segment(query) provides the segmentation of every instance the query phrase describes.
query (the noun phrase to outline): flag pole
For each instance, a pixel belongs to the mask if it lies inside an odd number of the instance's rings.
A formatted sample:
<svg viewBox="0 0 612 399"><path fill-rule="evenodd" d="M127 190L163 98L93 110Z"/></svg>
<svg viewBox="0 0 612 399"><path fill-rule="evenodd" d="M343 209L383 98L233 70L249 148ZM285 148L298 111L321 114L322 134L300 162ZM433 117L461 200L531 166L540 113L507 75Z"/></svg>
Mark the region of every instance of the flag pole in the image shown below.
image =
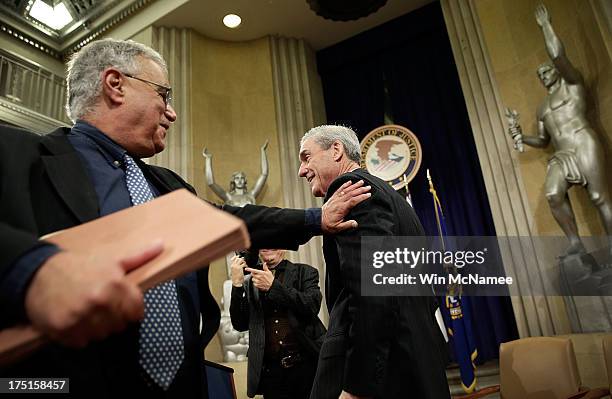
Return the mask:
<svg viewBox="0 0 612 399"><path fill-rule="evenodd" d="M443 214L442 207L433 184L429 168L427 170L427 178L429 185L429 190L432 195L434 210L438 232L441 240L443 250L445 250L444 233L442 230L441 220L440 218Z"/></svg>
<svg viewBox="0 0 612 399"><path fill-rule="evenodd" d="M460 370L461 380L461 386L466 393L472 393L476 387L476 367L474 362L478 354L471 332L471 316L469 316L469 309L462 308L462 300L467 302L468 298L462 298L462 287L460 283L449 283L447 285L447 292L445 298L445 308L449 316L448 335L452 340ZM446 251L444 238L447 230L443 228L444 222L444 216L440 200L434 187L429 169L427 169L427 177L429 184L429 190L432 195L438 231L442 244L443 251ZM444 267L449 274L457 275L458 271L457 268L453 263L444 264Z"/></svg>
<svg viewBox="0 0 612 399"><path fill-rule="evenodd" d="M406 199L408 203L412 206L413 205L412 202L411 195L409 189L408 180L406 174L403 174L402 180L403 182L403 186L406 192Z"/></svg>

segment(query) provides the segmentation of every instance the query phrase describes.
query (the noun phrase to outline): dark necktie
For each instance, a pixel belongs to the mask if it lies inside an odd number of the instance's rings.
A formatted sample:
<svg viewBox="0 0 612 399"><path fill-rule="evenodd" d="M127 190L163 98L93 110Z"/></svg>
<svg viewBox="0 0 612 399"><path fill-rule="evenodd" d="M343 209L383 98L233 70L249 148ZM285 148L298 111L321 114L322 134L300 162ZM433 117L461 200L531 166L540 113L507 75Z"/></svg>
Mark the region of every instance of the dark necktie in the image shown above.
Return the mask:
<svg viewBox="0 0 612 399"><path fill-rule="evenodd" d="M139 348L139 363L153 381L166 391L174 378L184 358L184 351L181 321L175 282L171 280L154 287L146 292L144 296L145 302L145 317L140 327ZM153 194L141 170L132 157L126 154L124 158L126 169L126 182L133 206L152 200Z"/></svg>

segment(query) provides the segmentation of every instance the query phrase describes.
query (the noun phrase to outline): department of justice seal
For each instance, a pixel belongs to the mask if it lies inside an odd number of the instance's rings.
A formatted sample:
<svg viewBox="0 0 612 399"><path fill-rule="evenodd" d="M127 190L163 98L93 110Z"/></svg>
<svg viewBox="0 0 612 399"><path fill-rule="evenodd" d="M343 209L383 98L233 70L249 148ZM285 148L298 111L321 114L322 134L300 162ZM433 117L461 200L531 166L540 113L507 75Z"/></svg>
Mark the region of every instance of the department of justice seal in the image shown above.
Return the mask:
<svg viewBox="0 0 612 399"><path fill-rule="evenodd" d="M371 131L361 142L361 167L367 170L371 174L391 183L396 190L402 187L413 179L419 169L422 158L422 151L420 143L415 135L408 129L399 125L383 125ZM402 184L395 184L399 178Z"/></svg>

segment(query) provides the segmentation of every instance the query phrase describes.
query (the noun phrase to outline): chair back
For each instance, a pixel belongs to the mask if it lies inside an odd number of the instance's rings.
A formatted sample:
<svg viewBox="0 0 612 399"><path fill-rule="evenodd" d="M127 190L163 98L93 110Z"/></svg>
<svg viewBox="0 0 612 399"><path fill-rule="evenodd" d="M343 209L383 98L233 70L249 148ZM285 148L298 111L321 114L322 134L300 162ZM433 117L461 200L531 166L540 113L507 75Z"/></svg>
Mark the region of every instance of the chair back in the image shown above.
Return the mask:
<svg viewBox="0 0 612 399"><path fill-rule="evenodd" d="M571 340L566 338L546 337L531 337L500 344L500 371L501 399L563 399L579 391L581 383L573 347Z"/></svg>

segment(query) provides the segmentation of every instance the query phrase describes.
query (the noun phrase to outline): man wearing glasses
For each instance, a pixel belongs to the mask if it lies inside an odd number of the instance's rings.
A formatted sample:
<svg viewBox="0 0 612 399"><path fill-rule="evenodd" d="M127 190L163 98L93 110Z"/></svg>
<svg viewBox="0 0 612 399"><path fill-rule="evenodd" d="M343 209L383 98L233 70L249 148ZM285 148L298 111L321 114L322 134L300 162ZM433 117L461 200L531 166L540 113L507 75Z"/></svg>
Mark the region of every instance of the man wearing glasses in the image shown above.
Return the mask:
<svg viewBox="0 0 612 399"><path fill-rule="evenodd" d="M144 79L134 76L130 74L124 73L125 76L129 78L138 80L142 82L150 84L153 87L164 102L166 109L171 105L172 101L172 88Z"/></svg>
<svg viewBox="0 0 612 399"><path fill-rule="evenodd" d="M144 295L123 277L126 273L160 254L163 244L152 243L147 249L135 249L133 257L118 259L112 253L102 259L64 251L39 239L43 235L80 224L147 201L173 190L192 187L170 170L145 164L142 160L164 150L167 132L177 116L172 106L166 64L158 52L136 42L107 39L86 45L68 63L67 115L75 122L73 128L61 128L43 137L18 129L0 126L0 329L27 320L55 342L28 359L0 373L4 377L69 377L72 397L111 398L133 394L137 397L158 398L206 398L206 385L201 376L203 350L218 327L219 311L209 291L207 268L153 288ZM250 231L252 243L260 247L294 248L319 232L332 233L356 224L352 221L342 222L348 207L368 197L364 189L354 185L346 188L333 206L317 210L285 210L254 206L223 208L244 219ZM199 328L200 315L204 320L202 334Z"/></svg>

